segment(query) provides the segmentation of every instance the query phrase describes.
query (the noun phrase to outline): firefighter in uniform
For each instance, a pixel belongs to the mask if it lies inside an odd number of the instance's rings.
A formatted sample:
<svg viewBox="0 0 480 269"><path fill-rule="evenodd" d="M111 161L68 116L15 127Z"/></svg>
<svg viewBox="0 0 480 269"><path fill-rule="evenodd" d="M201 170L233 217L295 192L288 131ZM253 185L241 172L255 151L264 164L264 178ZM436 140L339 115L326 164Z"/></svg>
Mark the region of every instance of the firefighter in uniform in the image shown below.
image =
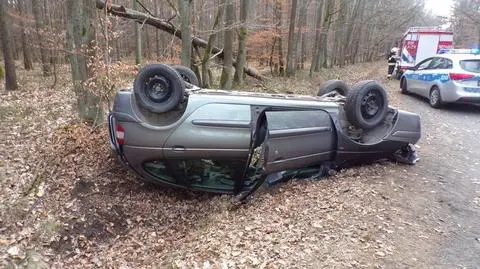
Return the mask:
<svg viewBox="0 0 480 269"><path fill-rule="evenodd" d="M388 61L388 71L387 78L391 78L392 75L395 69L398 59L399 58L397 54L398 52L398 48L394 47L395 48L392 48L389 54Z"/></svg>

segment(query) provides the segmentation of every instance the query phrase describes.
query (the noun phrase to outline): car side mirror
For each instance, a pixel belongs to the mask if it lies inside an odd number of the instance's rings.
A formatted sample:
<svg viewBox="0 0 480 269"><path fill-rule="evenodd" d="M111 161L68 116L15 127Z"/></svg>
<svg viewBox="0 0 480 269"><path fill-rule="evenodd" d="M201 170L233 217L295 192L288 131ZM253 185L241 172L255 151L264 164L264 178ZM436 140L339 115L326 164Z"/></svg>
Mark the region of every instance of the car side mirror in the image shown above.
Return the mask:
<svg viewBox="0 0 480 269"><path fill-rule="evenodd" d="M418 69L415 67L408 67L407 70L415 71Z"/></svg>

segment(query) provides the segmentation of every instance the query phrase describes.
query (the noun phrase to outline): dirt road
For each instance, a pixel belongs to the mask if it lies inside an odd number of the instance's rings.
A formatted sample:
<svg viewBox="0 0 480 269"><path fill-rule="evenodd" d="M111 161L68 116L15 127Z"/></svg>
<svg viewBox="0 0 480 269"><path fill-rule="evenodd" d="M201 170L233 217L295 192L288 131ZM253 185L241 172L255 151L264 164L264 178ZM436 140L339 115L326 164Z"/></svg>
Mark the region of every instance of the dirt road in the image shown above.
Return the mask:
<svg viewBox="0 0 480 269"><path fill-rule="evenodd" d="M94 129L75 120L75 99L68 83L55 90L42 86L42 76L20 71L24 85L21 91L0 97L1 134L0 147L0 261L4 264L29 265L71 268L226 268L480 268L480 108L464 106L450 106L440 110L433 109L422 99L400 94L397 81L384 79L384 62L325 71L323 75L328 78L338 76L349 81L377 79L387 87L391 104L422 115L422 137L419 143L420 162L413 166L385 163L352 168L326 179L293 181L255 196L251 203L235 208L231 197L187 192L140 184L129 170L122 167L110 153L105 128ZM298 77L288 81L278 81L275 87L314 95L319 79L311 80Z"/></svg>
<svg viewBox="0 0 480 269"><path fill-rule="evenodd" d="M480 268L480 260L478 256L480 252L480 107L460 105L449 105L440 110L432 109L424 99L418 97L401 95L398 89L397 81L386 82L394 104L403 109L415 112L421 115L422 120L423 136L420 142L421 162L410 168L409 173L415 174L415 182L408 181L409 196L404 202L410 207L416 218L432 229L427 238L417 238L417 242L410 247L412 252L422 253L424 244L430 245L431 256L425 256L425 265L433 265L446 268L460 267L475 268Z"/></svg>

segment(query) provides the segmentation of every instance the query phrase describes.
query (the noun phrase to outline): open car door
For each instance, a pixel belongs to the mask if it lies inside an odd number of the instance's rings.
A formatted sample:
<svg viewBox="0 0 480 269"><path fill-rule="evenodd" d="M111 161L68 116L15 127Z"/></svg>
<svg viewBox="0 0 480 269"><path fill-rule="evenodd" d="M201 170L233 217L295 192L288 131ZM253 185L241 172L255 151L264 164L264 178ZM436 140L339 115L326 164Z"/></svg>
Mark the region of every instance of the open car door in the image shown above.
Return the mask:
<svg viewBox="0 0 480 269"><path fill-rule="evenodd" d="M264 143L263 154L263 172L266 174L279 171L302 168L321 164L322 162L333 160L335 155L337 140L336 135L336 131L329 113L323 110L289 110L285 111L265 111L267 130Z"/></svg>

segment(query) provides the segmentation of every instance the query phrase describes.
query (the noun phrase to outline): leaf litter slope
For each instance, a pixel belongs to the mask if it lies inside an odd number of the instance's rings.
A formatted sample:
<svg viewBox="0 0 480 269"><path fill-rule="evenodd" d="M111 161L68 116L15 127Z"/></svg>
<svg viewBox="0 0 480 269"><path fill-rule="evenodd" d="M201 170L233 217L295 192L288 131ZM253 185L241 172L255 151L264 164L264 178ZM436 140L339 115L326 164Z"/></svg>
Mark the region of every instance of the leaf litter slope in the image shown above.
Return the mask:
<svg viewBox="0 0 480 269"><path fill-rule="evenodd" d="M293 181L267 192L261 192L247 205L235 207L232 197L198 193L154 187L139 183L133 173L119 164L110 152L106 135L106 127L92 128L79 122L75 115L74 99L65 69L62 86L54 90L47 88L39 74L21 72L22 91L4 94L1 99L2 139L0 147L1 165L0 258L6 263L11 262L26 265L34 250L46 264L58 267L203 267L275 268L306 267L314 268L323 267L341 268L381 267L394 264L410 267L438 264L435 257L444 244L444 237L452 227L438 218L443 206L430 201L436 196L431 192L436 186L423 170L431 168L426 165L408 166L385 163L353 168L321 181ZM277 85L263 85L263 90L275 91L293 91L305 94L315 94L317 82L340 76L350 82L373 77L382 80L384 63L358 65L324 72L321 77L286 80ZM383 81L389 87L391 103L403 105L401 97L395 93L396 83ZM422 152L429 151L429 142L422 141Z"/></svg>

